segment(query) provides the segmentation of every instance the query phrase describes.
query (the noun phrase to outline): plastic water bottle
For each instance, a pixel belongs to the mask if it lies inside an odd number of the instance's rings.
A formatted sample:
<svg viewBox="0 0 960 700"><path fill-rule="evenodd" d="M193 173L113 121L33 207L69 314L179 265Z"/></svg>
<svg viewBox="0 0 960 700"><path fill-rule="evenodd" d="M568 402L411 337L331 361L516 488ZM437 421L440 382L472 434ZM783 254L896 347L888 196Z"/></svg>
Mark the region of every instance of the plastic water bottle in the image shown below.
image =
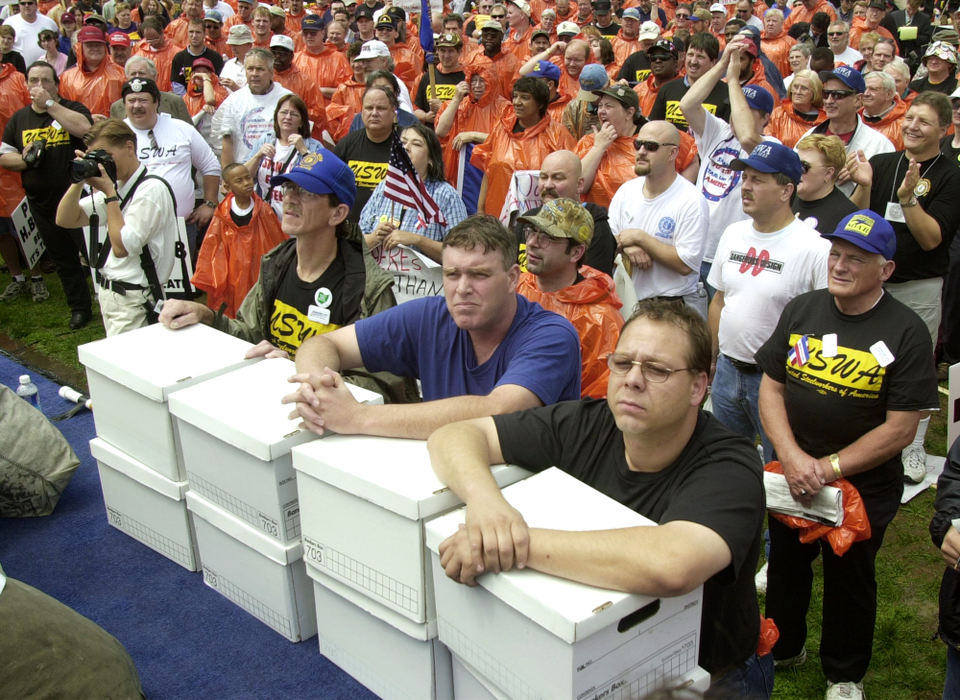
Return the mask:
<svg viewBox="0 0 960 700"><path fill-rule="evenodd" d="M24 399L32 405L38 410L42 410L41 407L39 394L37 386L33 384L30 376L26 374L19 376L19 385L16 391L17 395Z"/></svg>

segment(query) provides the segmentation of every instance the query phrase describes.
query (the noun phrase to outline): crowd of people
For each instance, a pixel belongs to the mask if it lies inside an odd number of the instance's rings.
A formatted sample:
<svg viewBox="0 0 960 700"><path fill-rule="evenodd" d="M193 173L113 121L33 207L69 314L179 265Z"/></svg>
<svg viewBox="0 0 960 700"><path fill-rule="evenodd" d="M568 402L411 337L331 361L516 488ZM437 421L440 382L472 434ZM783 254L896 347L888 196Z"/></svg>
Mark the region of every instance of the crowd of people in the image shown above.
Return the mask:
<svg viewBox="0 0 960 700"><path fill-rule="evenodd" d="M820 653L829 698L862 697L877 606L874 560L906 482L926 476L925 433L937 401L936 382L960 353L960 89L957 79L960 5L924 0L788 0L677 3L673 0L452 0L425 18L383 0L256 3L250 0L19 1L0 12L0 253L11 277L0 303L49 303L44 273L60 276L74 330L92 321L92 281L108 336L158 321L176 329L199 321L252 341L255 355L295 357L299 390L286 399L311 430L429 438L436 470L468 503L468 527L441 549L447 573L468 584L480 572L524 565L600 585L666 596L705 583L702 666L713 674L715 696L769 697L774 669L803 664L813 559L822 554L825 585ZM660 523L653 530L580 538L529 529L484 476L486 465L505 459L535 469L558 464ZM872 533L839 557L824 543L800 544L794 530L770 518L766 566L755 581L765 513L757 444L764 462L778 459L793 497L806 505L825 486L842 477L860 492ZM441 265L443 292L396 304L396 250L409 251L417 269ZM384 393L384 406L357 405L343 386L343 376ZM766 616L780 632L776 644L762 646L756 586L766 587ZM36 228L46 251L27 261L17 237ZM934 538L952 558L956 539L939 528ZM951 654L948 682L960 683L960 654ZM709 387L712 417L699 411Z"/></svg>

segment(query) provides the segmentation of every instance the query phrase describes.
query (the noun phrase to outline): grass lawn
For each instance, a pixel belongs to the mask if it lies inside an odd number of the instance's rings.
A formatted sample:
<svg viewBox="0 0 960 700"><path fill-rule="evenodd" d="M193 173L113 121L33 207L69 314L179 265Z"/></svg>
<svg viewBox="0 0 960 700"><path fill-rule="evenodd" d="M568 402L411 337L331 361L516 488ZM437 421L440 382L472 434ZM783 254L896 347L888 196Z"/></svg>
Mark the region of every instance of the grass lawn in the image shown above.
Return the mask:
<svg viewBox="0 0 960 700"><path fill-rule="evenodd" d="M940 698L944 675L945 647L941 642L932 638L937 626L937 597L943 565L930 540L927 528L933 511L934 492L932 488L902 507L887 531L886 539L877 559L879 609L871 668L865 679L865 690L868 698ZM73 332L68 327L69 316L59 279L54 275L45 275L51 298L36 305L28 298L0 304L0 346L23 362L81 390L86 390L86 382L76 354L76 345L105 337L98 309L94 305L93 320L87 327ZM774 698L815 698L824 696L825 682L817 657L820 629L821 578L817 576L814 583L814 596L809 617L808 662L801 667L777 674ZM946 446L946 397L941 394L941 413L933 417L927 436L926 449L930 454L944 455ZM1 274L0 290L10 281L9 275Z"/></svg>

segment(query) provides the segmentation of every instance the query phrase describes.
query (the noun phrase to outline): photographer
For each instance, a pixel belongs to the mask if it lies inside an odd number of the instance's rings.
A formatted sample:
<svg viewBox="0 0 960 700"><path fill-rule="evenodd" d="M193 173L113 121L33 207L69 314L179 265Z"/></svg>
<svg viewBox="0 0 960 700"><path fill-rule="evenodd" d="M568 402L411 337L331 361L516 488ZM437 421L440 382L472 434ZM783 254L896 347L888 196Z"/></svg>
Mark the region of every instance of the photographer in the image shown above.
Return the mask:
<svg viewBox="0 0 960 700"><path fill-rule="evenodd" d="M90 262L96 269L100 305L107 337L156 322L155 304L163 297L162 288L172 271L177 230L175 199L169 185L163 179L149 174L136 156L137 136L121 120L109 119L93 125L88 134L89 149L86 154L77 151L78 158L70 165L71 184L59 203L56 218L58 224L67 227L89 226L94 230L100 222L105 222L106 236L97 250L90 250ZM84 184L95 190L94 195L81 198Z"/></svg>
<svg viewBox="0 0 960 700"><path fill-rule="evenodd" d="M27 84L32 103L15 112L5 126L0 151L0 166L13 171L19 171L33 217L50 258L56 266L71 311L70 328L77 329L87 324L91 317L91 299L80 257L83 246L81 231L59 227L51 216L69 183L67 174L75 149L84 148L82 139L92 124L91 114L84 105L61 98L58 92L59 80L53 67L44 61L35 61L27 70Z"/></svg>

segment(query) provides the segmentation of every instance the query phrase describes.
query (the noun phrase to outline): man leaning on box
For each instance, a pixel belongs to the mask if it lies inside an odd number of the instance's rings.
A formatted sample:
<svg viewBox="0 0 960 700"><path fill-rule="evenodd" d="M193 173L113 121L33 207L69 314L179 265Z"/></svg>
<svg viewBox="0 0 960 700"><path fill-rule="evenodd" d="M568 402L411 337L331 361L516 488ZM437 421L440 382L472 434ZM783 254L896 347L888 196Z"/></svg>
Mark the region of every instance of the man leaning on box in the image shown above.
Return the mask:
<svg viewBox="0 0 960 700"><path fill-rule="evenodd" d="M705 322L692 308L661 300L643 300L621 331L616 351L609 356L608 399L590 399L456 423L437 430L428 440L435 473L467 504L466 526L440 545L441 564L452 579L474 586L478 574L526 567L595 586L653 596L675 596L704 585L699 664L713 676L709 697L769 698L773 684L772 656L757 656L760 618L753 576L759 555L765 504L760 459L751 442L730 432L710 414L699 410L707 388L711 359L711 338ZM554 465L659 524L655 526L588 532L531 529L502 496L488 468L503 461L538 472Z"/></svg>
<svg viewBox="0 0 960 700"><path fill-rule="evenodd" d="M441 253L444 295L416 299L337 331L307 340L296 357L298 374L290 380L300 382L298 391L282 399L297 406L291 417L301 417L306 428L321 434L326 428L339 433L425 439L436 428L456 420L498 414L580 397L581 362L579 337L571 322L516 293L519 274L517 239L495 217L480 215L467 218L452 228L444 239ZM422 380L422 404L371 406L357 403L344 386L338 371L362 366L372 371L385 371Z"/></svg>

